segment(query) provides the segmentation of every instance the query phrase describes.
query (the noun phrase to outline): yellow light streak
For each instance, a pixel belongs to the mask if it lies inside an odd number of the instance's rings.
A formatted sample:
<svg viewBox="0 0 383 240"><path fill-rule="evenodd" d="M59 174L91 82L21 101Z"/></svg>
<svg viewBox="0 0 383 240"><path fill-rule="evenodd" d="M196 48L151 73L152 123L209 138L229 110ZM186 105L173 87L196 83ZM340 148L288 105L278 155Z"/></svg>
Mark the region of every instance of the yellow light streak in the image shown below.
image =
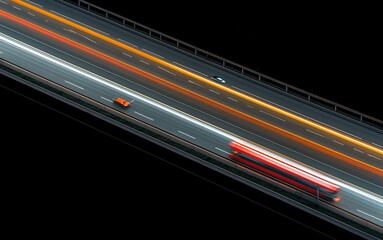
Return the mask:
<svg viewBox="0 0 383 240"><path fill-rule="evenodd" d="M212 85L222 90L230 93L254 103L274 111L315 128L319 129L325 132L336 136L345 140L366 148L370 150L378 153L383 155L383 150L370 144L366 143L354 138L311 121L269 104L237 91L229 88L220 84L213 82L206 78L193 73L175 65L169 63L161 59L152 56L146 53L124 44L118 41L91 30L80 25L72 22L56 15L41 9L37 7L19 0L13 0L13 2L17 3L25 7L56 20L96 37L134 53L162 65L204 82L204 83Z"/></svg>

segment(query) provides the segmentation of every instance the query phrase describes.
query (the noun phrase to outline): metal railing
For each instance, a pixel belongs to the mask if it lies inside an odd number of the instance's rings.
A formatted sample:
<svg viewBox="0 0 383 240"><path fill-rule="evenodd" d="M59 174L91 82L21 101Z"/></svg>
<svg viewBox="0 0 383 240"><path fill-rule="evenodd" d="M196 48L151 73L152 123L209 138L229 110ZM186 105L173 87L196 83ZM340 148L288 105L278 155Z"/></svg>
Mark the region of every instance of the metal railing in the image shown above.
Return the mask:
<svg viewBox="0 0 383 240"><path fill-rule="evenodd" d="M316 95L295 87L263 74L206 51L165 34L117 14L82 0L55 0L62 3L66 3L96 15L102 18L107 19L114 23L128 28L147 36L147 37L155 39L169 46L203 59L208 62L212 63L232 72L246 77L247 80L259 83L272 89L277 90L302 101L309 103L317 107L323 108L359 123L363 123L373 129L378 129L381 133L383 130L383 121L364 114Z"/></svg>

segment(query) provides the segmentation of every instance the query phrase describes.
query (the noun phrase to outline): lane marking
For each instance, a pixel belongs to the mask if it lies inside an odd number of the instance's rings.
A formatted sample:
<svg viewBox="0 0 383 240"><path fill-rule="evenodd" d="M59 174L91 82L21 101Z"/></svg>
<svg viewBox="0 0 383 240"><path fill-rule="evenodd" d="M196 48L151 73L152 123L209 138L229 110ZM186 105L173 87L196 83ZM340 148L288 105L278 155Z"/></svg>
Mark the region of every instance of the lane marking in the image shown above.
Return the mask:
<svg viewBox="0 0 383 240"><path fill-rule="evenodd" d="M0 1L0 2L4 4L8 4L8 3L1 0Z"/></svg>
<svg viewBox="0 0 383 240"><path fill-rule="evenodd" d="M364 152L358 149L354 148L352 149L358 152L363 153L364 153Z"/></svg>
<svg viewBox="0 0 383 240"><path fill-rule="evenodd" d="M150 51L146 49L142 48L142 50L147 52L158 57L163 58L165 57L162 56L157 54Z"/></svg>
<svg viewBox="0 0 383 240"><path fill-rule="evenodd" d="M265 112L261 110L260 111L260 112L272 117L282 121L285 122L286 120L279 117L275 116L272 114Z"/></svg>
<svg viewBox="0 0 383 240"><path fill-rule="evenodd" d="M343 146L344 146L344 144L335 140L331 140L334 142Z"/></svg>
<svg viewBox="0 0 383 240"><path fill-rule="evenodd" d="M110 102L113 103L113 101L102 96L101 97L101 98Z"/></svg>
<svg viewBox="0 0 383 240"><path fill-rule="evenodd" d="M155 120L143 114L139 113L135 111L134 113L136 113L136 114L148 119L152 121L153 121Z"/></svg>
<svg viewBox="0 0 383 240"><path fill-rule="evenodd" d="M36 15L32 13L28 12L27 11L28 14L35 17Z"/></svg>
<svg viewBox="0 0 383 240"><path fill-rule="evenodd" d="M194 139L196 138L192 136L183 132L178 130L177 132L178 132L187 136L193 139Z"/></svg>
<svg viewBox="0 0 383 240"><path fill-rule="evenodd" d="M217 147L214 148L225 153L229 155L230 153L221 149Z"/></svg>
<svg viewBox="0 0 383 240"><path fill-rule="evenodd" d="M21 9L15 6L11 6L14 8L21 11Z"/></svg>
<svg viewBox="0 0 383 240"><path fill-rule="evenodd" d="M69 29L63 28L63 30L73 33L78 34L76 31Z"/></svg>
<svg viewBox="0 0 383 240"><path fill-rule="evenodd" d="M247 105L247 107L251 108L255 108L253 106L249 105Z"/></svg>
<svg viewBox="0 0 383 240"><path fill-rule="evenodd" d="M377 146L383 148L383 146L380 145L373 142L371 142L372 144Z"/></svg>
<svg viewBox="0 0 383 240"><path fill-rule="evenodd" d="M198 86L205 88L204 86L200 85L200 84L190 80L187 81Z"/></svg>
<svg viewBox="0 0 383 240"><path fill-rule="evenodd" d="M383 222L383 220L379 218L365 212L358 209L357 210L357 211L369 216L373 218Z"/></svg>
<svg viewBox="0 0 383 240"><path fill-rule="evenodd" d="M136 48L140 48L138 46L131 43L125 40L118 38L117 37L118 40L123 42Z"/></svg>
<svg viewBox="0 0 383 240"><path fill-rule="evenodd" d="M167 70L168 69L161 68L163 67L158 66L158 68L166 72L175 76L176 76L176 74L172 72Z"/></svg>
<svg viewBox="0 0 383 240"><path fill-rule="evenodd" d="M147 65L149 65L151 64L142 60L139 61Z"/></svg>
<svg viewBox="0 0 383 240"><path fill-rule="evenodd" d="M209 89L209 91L215 93L216 94L220 94L220 93L211 89Z"/></svg>
<svg viewBox="0 0 383 240"><path fill-rule="evenodd" d="M239 101L230 97L226 97L229 99L233 101L237 102Z"/></svg>
<svg viewBox="0 0 383 240"><path fill-rule="evenodd" d="M314 131L308 129L304 129L307 131L314 134L324 138L326 137Z"/></svg>
<svg viewBox="0 0 383 240"><path fill-rule="evenodd" d="M132 56L124 52L122 52L122 54L131 58L132 58Z"/></svg>
<svg viewBox="0 0 383 240"><path fill-rule="evenodd" d="M95 43L97 42L81 34L79 34L79 35L88 40L94 43Z"/></svg>
<svg viewBox="0 0 383 240"><path fill-rule="evenodd" d="M110 34L104 32L88 25L76 20L66 16L62 14L52 10L50 10L50 11L63 17L67 18L80 24L86 26L103 34L110 36Z"/></svg>
<svg viewBox="0 0 383 240"><path fill-rule="evenodd" d="M65 80L65 82L74 86L83 90L84 90L84 88L79 86L75 84Z"/></svg>
<svg viewBox="0 0 383 240"><path fill-rule="evenodd" d="M373 155L367 154L369 156L378 160L382 160L380 158Z"/></svg>
<svg viewBox="0 0 383 240"><path fill-rule="evenodd" d="M27 1L35 5L41 7L39 8L43 8L43 6L32 1L28 0Z"/></svg>

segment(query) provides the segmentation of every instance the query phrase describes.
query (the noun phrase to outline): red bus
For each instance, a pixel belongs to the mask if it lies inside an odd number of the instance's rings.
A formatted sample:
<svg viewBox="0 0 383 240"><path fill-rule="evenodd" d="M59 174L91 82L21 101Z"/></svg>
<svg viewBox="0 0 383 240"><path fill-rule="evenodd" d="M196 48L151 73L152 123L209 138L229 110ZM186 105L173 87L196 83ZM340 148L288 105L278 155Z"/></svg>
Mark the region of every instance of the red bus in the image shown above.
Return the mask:
<svg viewBox="0 0 383 240"><path fill-rule="evenodd" d="M338 201L340 198L339 187L335 184L329 181L328 178L321 174L310 169L297 164L273 153L256 146L236 141L234 141L229 144L233 152L229 155L233 161L247 168L276 178L282 181L293 185L305 191L315 195L319 194L320 198L330 201Z"/></svg>

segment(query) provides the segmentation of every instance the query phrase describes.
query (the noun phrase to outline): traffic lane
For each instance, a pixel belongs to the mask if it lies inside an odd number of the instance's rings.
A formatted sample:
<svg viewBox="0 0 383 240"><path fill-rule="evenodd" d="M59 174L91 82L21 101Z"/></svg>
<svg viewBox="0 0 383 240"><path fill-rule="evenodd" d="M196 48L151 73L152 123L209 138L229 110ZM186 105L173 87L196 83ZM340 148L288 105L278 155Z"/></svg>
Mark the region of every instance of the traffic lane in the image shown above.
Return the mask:
<svg viewBox="0 0 383 240"><path fill-rule="evenodd" d="M383 228L383 204L371 200L347 188L343 188L341 191L341 200L335 205L342 209L347 209L347 213L348 212L368 221L373 223Z"/></svg>
<svg viewBox="0 0 383 240"><path fill-rule="evenodd" d="M22 67L27 68L37 74L49 79L53 79L58 83L74 91L87 96L98 101L106 101L111 107L116 108L116 106L112 103L112 99L118 97L122 97L130 101L134 101L134 104L129 108L136 117L142 117L146 120L152 121L152 125L155 123L157 127L166 131L171 132L175 126L179 126L174 122L168 120L166 113L162 112L157 109L153 110L154 115L150 115L150 113L142 107L138 110L137 105L141 102L126 94L116 93L116 89L109 89L106 87L84 78L76 73L70 72L66 69L61 69L60 66L50 63L45 64L40 60L37 59L29 54L21 52L13 55L13 59L9 53L6 56L7 60L14 62ZM194 141L193 135L189 134L197 131L183 122L173 133L176 135L186 136L189 141ZM212 133L206 135L206 143L199 138L198 141L200 144L209 146L211 142ZM6 49L3 45L1 48L6 52L15 52L15 48ZM173 121L179 121L178 117L173 117ZM225 146L230 142L226 139ZM122 110L117 107L118 110Z"/></svg>
<svg viewBox="0 0 383 240"><path fill-rule="evenodd" d="M367 159L370 160L373 158L377 160L380 160L380 158L375 156L376 155L368 154L367 154L370 158ZM238 101L231 97L225 97L228 99L233 100L230 102L225 104L225 105L229 105L229 103L236 102ZM162 69L160 70L164 70L168 73L175 75L175 74L167 70L160 67L158 67L154 70ZM143 60L138 60L145 65L151 65L151 64ZM332 144L332 147L337 147L342 146L341 144ZM268 114L266 109L265 111L260 110L260 112L264 113L270 116L272 114ZM347 153L348 155L352 155L356 153L352 151ZM218 93L216 91L209 89L209 93L212 92ZM304 137L311 137L313 136L307 135ZM277 119L281 119L282 118L276 117ZM335 141L337 143L340 141ZM273 114L272 116L275 118ZM139 67L142 68L142 66ZM330 143L334 143L334 141L333 142ZM64 27L63 29L65 29ZM195 85L197 85L196 83ZM248 104L247 106L249 106ZM294 128L293 126L292 128ZM307 130L306 128L305 130ZM304 133L306 133L305 131ZM380 163L379 161L378 163ZM285 128L286 130L286 127ZM295 129L296 131L296 128Z"/></svg>
<svg viewBox="0 0 383 240"><path fill-rule="evenodd" d="M161 128L167 128L166 124L170 127L171 131L179 133L181 137L190 138L194 139L194 140L198 139L198 142L202 142L203 146L208 146L213 143L215 144L210 147L217 149L217 146L221 148L226 148L228 144L228 139L222 139L222 135L215 136L210 132L205 129L201 131L195 131L199 128L195 126L191 126L190 130L184 127L189 125L181 122L183 121L179 121L171 122L167 117L162 121L157 121L163 124ZM162 113L157 109L153 109L151 106L147 109L153 111L153 116L157 114L160 116L166 116L166 113ZM147 115L151 113L146 113L144 109L145 109L145 105L140 105L140 109ZM135 113L137 113L134 108L131 108L126 111L132 111ZM102 94L106 94L105 92L106 88L101 88ZM68 74L68 71L64 71L62 72ZM137 108L140 102L137 102ZM193 135L189 134L193 131ZM353 196L358 198L358 195ZM88 80L86 83L90 83ZM194 141L189 139L188 139L190 141ZM176 123L180 123L179 125ZM121 95L121 93L118 94ZM115 94L117 93L112 93Z"/></svg>
<svg viewBox="0 0 383 240"><path fill-rule="evenodd" d="M88 90L90 95L95 99L99 99L103 97L102 93L98 94L93 94L99 91L101 92L105 90L103 88L99 89L101 90L93 89L89 91L89 87L84 87L92 83L92 82L82 78L78 78L74 75L70 75L70 73L68 78L68 72L64 70L65 71L58 71L55 67L55 70L50 72L51 73L47 77L53 79L59 79L59 81L64 82L63 85L67 84L66 85L76 91L81 91L76 86L82 86L86 91ZM252 135L247 137L262 145L270 145L270 143L274 144L271 148L274 149L277 147L281 147L281 145L277 145L275 146L275 143L267 139L260 137L254 138L256 137L253 133ZM32 59L30 61L28 64L28 56L22 56L20 62L25 64L29 66L33 63L39 62ZM35 71L42 71L41 75L49 73L47 70L51 66L47 66L47 69L41 68L41 64L37 64ZM298 154L299 155L293 158L302 160L302 154ZM186 136L184 133L188 134L187 132L180 130L182 133L176 131L176 134L182 134ZM228 152L229 150L227 144L226 147L219 148L225 150ZM285 151L277 151L280 152L286 152L287 148L285 146L281 149ZM346 178L343 177L343 179L348 179L351 177L347 174ZM65 80L71 78L71 82L65 82ZM306 158L309 162L313 160L312 158ZM216 148L213 148L213 152L217 150ZM328 168L325 172L329 172ZM297 153L294 150L293 153ZM291 150L289 152L291 155ZM363 185L362 183L358 185Z"/></svg>
<svg viewBox="0 0 383 240"><path fill-rule="evenodd" d="M167 89L164 90L166 91L162 95L161 97L165 96L169 96ZM307 164L310 164L310 160L311 162L314 157L314 160L318 156L314 156L310 158L308 159L310 159ZM273 141L272 144L273 145L271 149L275 149L275 144ZM235 123L233 124L231 124L228 129L230 129L231 126L232 128ZM302 158L302 156L297 157L299 158L294 158L301 160ZM121 81L126 82L126 78L125 78ZM180 101L179 102L184 100L183 98L178 100ZM173 97L177 97L177 93L176 95L172 96ZM195 107L198 108L201 106L199 105ZM267 146L271 144L269 143L265 145ZM325 157L324 155L324 159L327 159L326 155ZM198 111L199 114L201 114L201 111ZM242 134L241 134L241 136L247 136ZM295 152L300 150L296 150L292 152ZM286 150L285 148L283 152L287 151ZM36 70L38 71L39 69L37 68ZM361 178L363 179L363 177L358 177ZM250 139L253 139L251 138L247 137ZM281 139L277 139L275 140L279 140ZM193 102L190 103L193 104ZM231 118L227 119L230 120L230 119ZM288 155L290 154L285 154ZM145 80L144 82L146 82ZM255 130L257 130L256 128ZM255 134L251 134L253 135ZM255 136L251 136L253 137ZM257 142L259 142L258 140ZM370 176L369 174L368 176ZM158 89L157 90L158 92ZM195 105L195 102L194 103ZM326 167L327 169L327 166Z"/></svg>
<svg viewBox="0 0 383 240"><path fill-rule="evenodd" d="M84 15L84 18L87 18L87 15ZM98 23L102 25L102 20L101 22ZM69 15L71 12L72 11L69 11ZM145 38L144 40L146 41ZM88 17L89 17L89 16L88 15ZM133 35L133 37L134 37L134 36ZM137 39L137 36L136 37Z"/></svg>

